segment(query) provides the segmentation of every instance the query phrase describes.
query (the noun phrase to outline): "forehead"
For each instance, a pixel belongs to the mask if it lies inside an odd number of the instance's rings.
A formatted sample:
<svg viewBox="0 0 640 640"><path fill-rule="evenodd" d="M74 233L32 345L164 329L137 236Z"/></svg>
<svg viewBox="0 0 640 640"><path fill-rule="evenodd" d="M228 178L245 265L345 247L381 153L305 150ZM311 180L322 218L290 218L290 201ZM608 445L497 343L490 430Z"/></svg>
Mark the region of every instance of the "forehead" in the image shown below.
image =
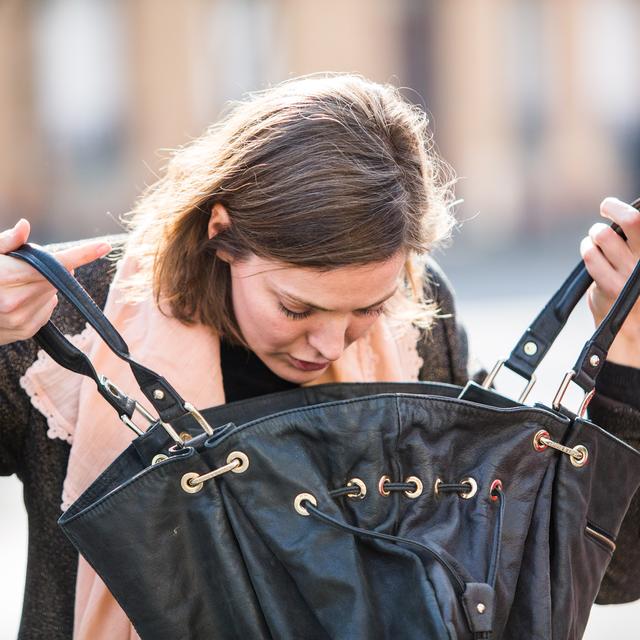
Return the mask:
<svg viewBox="0 0 640 640"><path fill-rule="evenodd" d="M342 267L323 271L308 268L292 266L251 255L238 270L243 270L241 275L247 284L265 287L277 295L292 296L317 306L329 309L353 309L369 307L393 291L404 266L405 258L404 254L397 254L389 260L362 265Z"/></svg>

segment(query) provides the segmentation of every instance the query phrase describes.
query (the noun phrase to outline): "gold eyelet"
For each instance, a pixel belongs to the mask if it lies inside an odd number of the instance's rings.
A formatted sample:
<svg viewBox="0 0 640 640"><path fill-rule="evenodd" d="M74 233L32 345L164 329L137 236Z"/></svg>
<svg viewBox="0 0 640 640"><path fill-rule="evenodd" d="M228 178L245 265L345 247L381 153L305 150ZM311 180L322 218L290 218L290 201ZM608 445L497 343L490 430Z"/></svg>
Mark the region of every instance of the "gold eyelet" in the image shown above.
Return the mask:
<svg viewBox="0 0 640 640"><path fill-rule="evenodd" d="M422 481L418 478L414 476L410 476L405 479L406 484L412 483L416 485L416 489L412 491L406 490L404 492L405 496L409 498L414 499L418 497L422 494L423 490L423 485Z"/></svg>
<svg viewBox="0 0 640 640"><path fill-rule="evenodd" d="M295 497L294 502L294 507L296 512L301 515L306 516L310 515L307 509L302 506L302 502L307 501L314 505L312 506L317 506L317 500L312 494L308 493L300 493Z"/></svg>
<svg viewBox="0 0 640 640"><path fill-rule="evenodd" d="M468 484L472 488L467 492L460 492L459 496L464 499L469 499L475 496L477 492L478 488L477 482L471 477L468 477L461 480L459 484Z"/></svg>
<svg viewBox="0 0 640 640"><path fill-rule="evenodd" d="M235 460L240 460L240 464L232 469L230 470L234 473L242 473L248 469L249 465L249 459L247 455L242 452L238 451L234 451L228 455L226 461L228 465Z"/></svg>
<svg viewBox="0 0 640 640"><path fill-rule="evenodd" d="M573 450L582 454L582 456L578 458L578 457L571 455L570 458L571 464L576 467L580 467L584 466L587 462L589 456L587 448L583 445L576 445Z"/></svg>
<svg viewBox="0 0 640 640"><path fill-rule="evenodd" d="M183 475L181 481L181 486L184 491L190 493L196 493L200 491L203 487L204 483L200 482L194 485L190 483L194 479L199 477L199 474L194 472L190 472Z"/></svg>
<svg viewBox="0 0 640 640"><path fill-rule="evenodd" d="M367 493L367 489L365 483L361 479L357 478L351 478L347 483L348 487L354 486L358 488L358 493L353 493L347 494L347 497L351 499L356 499L360 500L364 499Z"/></svg>
<svg viewBox="0 0 640 640"><path fill-rule="evenodd" d="M540 452L547 449L547 445L540 441L543 438L547 439L551 437L550 436L549 432L545 430L540 430L535 433L533 440L533 446L535 450Z"/></svg>
<svg viewBox="0 0 640 640"><path fill-rule="evenodd" d="M152 459L152 465L154 465L168 459L168 456L164 454L156 454Z"/></svg>
<svg viewBox="0 0 640 640"><path fill-rule="evenodd" d="M437 497L439 494L439 488L442 483L442 480L439 478L437 478L434 483L434 493Z"/></svg>
<svg viewBox="0 0 640 640"><path fill-rule="evenodd" d="M378 490L380 494L380 495L385 496L385 497L390 495L390 491L384 488L385 484L386 484L391 481L390 477L387 475L383 475L380 479L378 485Z"/></svg>

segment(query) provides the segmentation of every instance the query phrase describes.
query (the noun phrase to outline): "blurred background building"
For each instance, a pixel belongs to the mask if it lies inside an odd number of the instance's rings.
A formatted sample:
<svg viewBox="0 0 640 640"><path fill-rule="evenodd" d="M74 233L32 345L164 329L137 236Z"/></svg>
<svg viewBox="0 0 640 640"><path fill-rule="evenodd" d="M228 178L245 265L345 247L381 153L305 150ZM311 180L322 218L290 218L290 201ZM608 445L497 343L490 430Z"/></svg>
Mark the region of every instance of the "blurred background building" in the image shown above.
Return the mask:
<svg viewBox="0 0 640 640"><path fill-rule="evenodd" d="M475 219L464 232L464 242L486 246L514 237L542 234L596 217L599 200L607 193L630 199L639 193L640 157L640 42L635 31L640 22L640 3L630 0L332 0L2 0L0 8L0 226L7 226L23 216L32 220L38 241L86 236L118 230L117 217L128 209L145 185L151 183L167 157L162 151L184 144L217 118L227 101L295 75L324 70L357 71L373 79L405 87L407 97L429 110L439 150L460 177L457 194L466 201L457 209L460 219Z"/></svg>
<svg viewBox="0 0 640 640"><path fill-rule="evenodd" d="M438 256L453 281L476 354L486 366L505 354L579 258L579 240L598 217L598 204L608 194L630 201L640 193L640 2L627 0L0 0L0 231L26 216L32 223L32 240L42 243L118 232L118 217L130 209L137 196L161 172L169 150L190 141L217 119L227 102L290 77L320 71L351 71L404 88L404 96L428 110L438 149L459 176L457 214L461 224L450 249ZM1 640L14 638L20 614L26 545L26 520L17 479L0 479L0 567ZM531 400L549 400L565 369L572 365L594 324L583 306L555 354L550 355ZM625 606L595 608L586 638L637 639L640 603Z"/></svg>

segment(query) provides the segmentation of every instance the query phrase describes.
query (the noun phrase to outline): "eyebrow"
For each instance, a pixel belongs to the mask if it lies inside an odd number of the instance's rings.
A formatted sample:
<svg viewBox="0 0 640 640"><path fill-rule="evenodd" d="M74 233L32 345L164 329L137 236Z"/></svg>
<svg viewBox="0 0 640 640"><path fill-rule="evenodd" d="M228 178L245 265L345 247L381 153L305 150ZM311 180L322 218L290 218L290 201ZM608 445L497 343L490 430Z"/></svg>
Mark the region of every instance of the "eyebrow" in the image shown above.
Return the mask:
<svg viewBox="0 0 640 640"><path fill-rule="evenodd" d="M278 293L284 297L302 306L308 307L315 310L324 311L332 311L299 298L283 290L277 290ZM363 311L378 306L393 296L399 288L396 286L393 291L378 301L366 307L356 309L356 311Z"/></svg>

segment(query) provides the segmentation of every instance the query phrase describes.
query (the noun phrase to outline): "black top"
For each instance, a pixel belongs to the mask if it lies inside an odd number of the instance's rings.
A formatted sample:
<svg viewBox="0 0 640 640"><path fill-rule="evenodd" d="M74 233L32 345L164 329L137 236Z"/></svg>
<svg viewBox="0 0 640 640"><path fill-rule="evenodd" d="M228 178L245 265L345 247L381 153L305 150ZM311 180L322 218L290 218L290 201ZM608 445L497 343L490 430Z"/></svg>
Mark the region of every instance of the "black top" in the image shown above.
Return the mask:
<svg viewBox="0 0 640 640"><path fill-rule="evenodd" d="M285 380L279 377L274 373L251 351L241 346L234 345L224 339L220 340L220 348L221 368L226 402L241 400L295 388L297 384Z"/></svg>

